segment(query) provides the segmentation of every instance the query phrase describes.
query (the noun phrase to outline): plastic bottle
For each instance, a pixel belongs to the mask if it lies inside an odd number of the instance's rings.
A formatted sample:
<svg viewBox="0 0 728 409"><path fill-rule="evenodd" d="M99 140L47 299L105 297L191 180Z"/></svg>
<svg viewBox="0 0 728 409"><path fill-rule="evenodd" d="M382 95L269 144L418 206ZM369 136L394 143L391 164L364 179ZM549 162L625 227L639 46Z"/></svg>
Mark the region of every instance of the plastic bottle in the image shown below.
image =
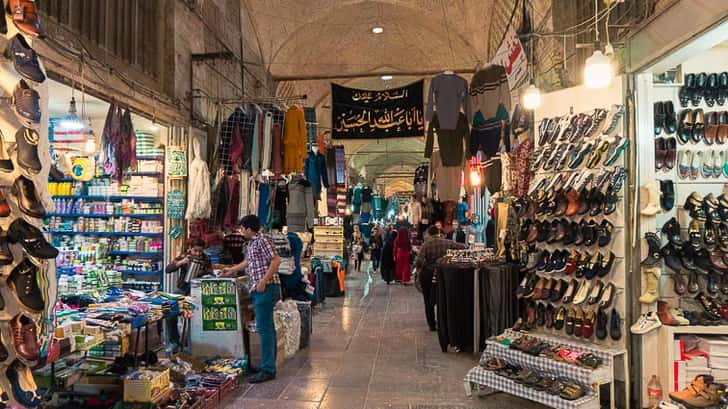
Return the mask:
<svg viewBox="0 0 728 409"><path fill-rule="evenodd" d="M656 375L652 375L652 376L647 386L648 403L650 408L657 408L659 404L663 397L663 390L661 385Z"/></svg>

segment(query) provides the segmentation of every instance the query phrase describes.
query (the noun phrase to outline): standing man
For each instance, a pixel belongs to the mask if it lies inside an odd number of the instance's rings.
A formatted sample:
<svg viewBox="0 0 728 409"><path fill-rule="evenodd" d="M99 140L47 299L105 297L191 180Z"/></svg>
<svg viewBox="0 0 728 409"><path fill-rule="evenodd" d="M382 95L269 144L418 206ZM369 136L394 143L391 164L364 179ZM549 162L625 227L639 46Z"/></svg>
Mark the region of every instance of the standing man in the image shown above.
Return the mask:
<svg viewBox="0 0 728 409"><path fill-rule="evenodd" d="M446 255L448 249L467 249L465 245L442 237L442 232L438 227L433 225L428 228L426 232L426 238L414 262L416 270L418 271L417 278L421 285L427 321L430 331L437 331L434 306L436 305L436 293L432 283L435 270L436 259Z"/></svg>
<svg viewBox="0 0 728 409"><path fill-rule="evenodd" d="M276 369L277 338L273 320L273 314L274 306L280 298L280 281L278 270L281 260L271 239L260 232L261 226L258 217L254 215L247 215L240 220L243 235L248 242L246 258L243 262L232 267L223 269L223 275L229 275L246 270L250 280L249 284L255 313L256 327L261 342L261 361L258 373L248 378L247 383L260 383L275 379Z"/></svg>

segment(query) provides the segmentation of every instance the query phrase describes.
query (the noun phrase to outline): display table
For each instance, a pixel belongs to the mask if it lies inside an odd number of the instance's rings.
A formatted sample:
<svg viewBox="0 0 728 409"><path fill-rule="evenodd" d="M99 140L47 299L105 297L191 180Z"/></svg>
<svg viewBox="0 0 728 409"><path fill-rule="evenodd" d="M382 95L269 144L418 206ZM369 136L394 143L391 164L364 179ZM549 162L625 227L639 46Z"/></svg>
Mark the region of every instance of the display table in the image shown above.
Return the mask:
<svg viewBox="0 0 728 409"><path fill-rule="evenodd" d="M207 357L219 355L239 358L245 356L247 352L243 341L247 310L247 277L239 277L237 278L204 278L192 280L191 287L191 295L195 300L195 313L192 318L190 335L192 354L196 356Z"/></svg>

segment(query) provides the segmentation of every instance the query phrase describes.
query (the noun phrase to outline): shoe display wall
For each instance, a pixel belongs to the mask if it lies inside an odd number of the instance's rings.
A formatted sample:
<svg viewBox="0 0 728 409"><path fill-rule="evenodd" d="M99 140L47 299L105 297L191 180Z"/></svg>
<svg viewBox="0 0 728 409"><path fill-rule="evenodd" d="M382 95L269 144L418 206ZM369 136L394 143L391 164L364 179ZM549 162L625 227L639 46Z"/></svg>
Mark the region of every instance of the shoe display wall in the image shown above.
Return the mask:
<svg viewBox="0 0 728 409"><path fill-rule="evenodd" d="M32 38L43 34L34 1L10 1L9 8L12 13L14 25L8 25L8 32L4 38L5 58L13 62L3 66L0 81L14 81L14 84L3 84L5 89L13 89L12 104L3 106L1 111L0 134L0 245L0 387L0 395L8 399L6 403L30 408L40 406L41 400L31 370L47 364L55 327L56 281L55 258L59 252L47 241L47 233L43 231L42 218L52 208L47 182L50 166L49 143L46 132L40 130L48 120L40 107L48 105L40 96L48 93L44 90L45 73L32 46Z"/></svg>

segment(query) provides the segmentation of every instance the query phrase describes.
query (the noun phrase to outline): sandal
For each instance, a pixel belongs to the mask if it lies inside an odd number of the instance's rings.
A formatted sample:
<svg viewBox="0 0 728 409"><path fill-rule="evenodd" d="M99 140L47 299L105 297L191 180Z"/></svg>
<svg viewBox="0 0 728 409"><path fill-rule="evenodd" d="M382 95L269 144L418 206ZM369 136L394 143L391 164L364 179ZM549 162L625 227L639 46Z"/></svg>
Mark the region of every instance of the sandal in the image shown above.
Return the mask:
<svg viewBox="0 0 728 409"><path fill-rule="evenodd" d="M572 383L567 383L562 390L559 396L563 399L571 401L576 400L584 396L586 392L582 386Z"/></svg>
<svg viewBox="0 0 728 409"><path fill-rule="evenodd" d="M496 358L491 358L483 367L487 370L491 370L493 371L503 369L507 366L506 365L500 358L494 357Z"/></svg>

